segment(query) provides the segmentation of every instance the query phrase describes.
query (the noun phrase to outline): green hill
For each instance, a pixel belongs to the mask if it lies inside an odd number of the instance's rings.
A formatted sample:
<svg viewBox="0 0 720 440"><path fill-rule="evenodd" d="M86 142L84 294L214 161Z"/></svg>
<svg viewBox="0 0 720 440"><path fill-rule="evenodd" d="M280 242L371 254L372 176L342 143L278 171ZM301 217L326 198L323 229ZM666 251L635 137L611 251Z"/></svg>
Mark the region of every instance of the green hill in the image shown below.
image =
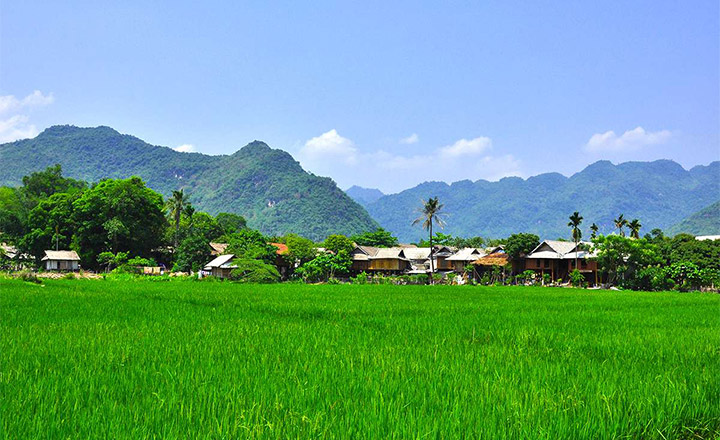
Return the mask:
<svg viewBox="0 0 720 440"><path fill-rule="evenodd" d="M660 160L652 162L631 162L615 165L607 161L599 161L570 177L556 173L542 174L525 180L517 177L505 178L497 182L467 180L453 183L429 182L393 195L387 195L366 206L371 215L385 228L392 231L403 241L413 241L425 236L425 231L411 225L420 200L436 196L444 203L447 214L447 228L442 232L462 236L504 237L519 231L535 233L544 238L569 238L568 217L573 211L579 211L585 218L582 228L585 237L589 236L589 227L594 221L605 234L613 230L613 219L622 212L627 219L640 218L644 232L656 227L668 228L687 216L716 201L720 192L720 162L695 167L688 171L673 161Z"/></svg>
<svg viewBox="0 0 720 440"><path fill-rule="evenodd" d="M691 215L668 229L667 233L673 235L680 233L686 233L694 235L720 235L720 200L711 205Z"/></svg>
<svg viewBox="0 0 720 440"><path fill-rule="evenodd" d="M293 232L318 240L332 233L354 234L374 229L377 225L364 209L338 188L332 180L305 172L292 156L282 150L272 149L263 142L254 141L230 156L212 156L195 153L180 153L169 148L150 145L135 137L121 134L109 127L81 128L70 126L53 126L34 138L0 145L0 185L16 186L21 184L22 177L57 163L61 164L66 176L93 182L106 178L125 178L132 175L140 176L152 188L167 196L175 189L184 188L195 206L210 213L229 212L245 215L249 225L271 235Z"/></svg>

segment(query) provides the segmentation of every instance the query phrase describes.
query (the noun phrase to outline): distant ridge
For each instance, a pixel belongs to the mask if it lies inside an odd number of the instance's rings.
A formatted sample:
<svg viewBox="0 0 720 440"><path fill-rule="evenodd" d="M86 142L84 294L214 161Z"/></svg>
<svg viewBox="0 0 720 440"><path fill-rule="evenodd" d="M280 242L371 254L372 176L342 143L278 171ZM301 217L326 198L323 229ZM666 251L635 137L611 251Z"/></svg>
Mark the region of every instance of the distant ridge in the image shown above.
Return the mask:
<svg viewBox="0 0 720 440"><path fill-rule="evenodd" d="M366 188L355 185L346 190L346 193L357 202L364 206L367 204L372 203L376 201L380 198L384 196L384 193L378 189L372 188Z"/></svg>
<svg viewBox="0 0 720 440"><path fill-rule="evenodd" d="M462 236L505 237L515 232L529 232L538 234L543 238L569 238L568 217L573 211L579 211L585 219L582 227L585 237L589 236L589 226L594 222L606 233L614 230L612 219L622 212L628 218L640 218L645 233L656 227L668 228L684 218L716 201L720 192L720 162L716 161L706 166L696 166L689 170L670 160L659 160L652 162L629 162L615 165L608 161L597 161L569 178L557 173L542 174L524 180L517 177L504 178L497 182L463 180L450 184L439 182L427 182L399 193L385 196L365 205L371 215L385 228L396 233L401 241L414 241L424 237L425 231L411 225L414 213L421 200L436 196L445 204L445 210L448 214L447 227L441 232Z"/></svg>
<svg viewBox="0 0 720 440"><path fill-rule="evenodd" d="M140 176L154 189L167 196L175 189L184 188L197 208L215 214L222 211L237 213L246 217L249 225L271 235L294 232L319 241L331 233L355 234L374 229L377 225L363 208L337 187L332 180L307 173L287 152L271 148L261 141L253 141L232 155L212 156L196 153L182 153L166 147L153 146L133 136L121 134L109 127L82 128L65 125L50 127L35 138L0 145L0 185L20 186L22 177L57 163L62 164L64 175L92 182L105 178L124 178L134 175Z"/></svg>
<svg viewBox="0 0 720 440"><path fill-rule="evenodd" d="M720 200L711 205L687 217L667 230L667 233L673 235L680 233L686 233L694 235L720 235Z"/></svg>

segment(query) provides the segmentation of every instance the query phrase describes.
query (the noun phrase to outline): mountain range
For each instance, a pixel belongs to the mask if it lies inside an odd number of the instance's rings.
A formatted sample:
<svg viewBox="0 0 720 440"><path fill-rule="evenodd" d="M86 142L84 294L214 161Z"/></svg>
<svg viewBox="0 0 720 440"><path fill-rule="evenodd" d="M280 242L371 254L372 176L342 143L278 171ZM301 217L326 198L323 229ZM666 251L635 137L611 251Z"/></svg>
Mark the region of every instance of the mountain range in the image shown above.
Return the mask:
<svg viewBox="0 0 720 440"><path fill-rule="evenodd" d="M374 229L378 225L364 209L343 192L331 179L307 173L291 155L258 141L252 142L231 155L211 156L198 153L182 153L166 147L153 146L133 136L121 134L109 127L81 128L70 126L52 126L33 139L26 139L0 145L0 185L19 186L22 182L22 177L57 163L62 165L64 175L91 182L106 178L126 178L133 175L143 178L150 187L166 196L178 189L184 189L195 207L213 214L229 212L243 215L251 226L269 235L278 235L293 232L318 241L330 234L339 233L350 235Z"/></svg>
<svg viewBox="0 0 720 440"><path fill-rule="evenodd" d="M504 178L496 182L464 180L450 184L442 182L427 182L397 194L385 195L370 203L364 199L357 199L381 226L392 231L403 241L415 241L425 237L425 231L411 225L423 200L437 196L444 205L447 225L442 232L461 237L477 236L497 238L520 232L534 233L543 238L570 238L570 229L567 225L569 215L578 210L584 218L584 237L589 237L589 226L595 222L602 234L614 231L613 219L622 213L628 219L639 218L645 233L655 227L665 229L671 227L686 217L720 200L720 162L716 161L706 166L697 166L687 170L673 161L659 160L652 162L629 162L615 165L608 161L598 161L570 177L555 173L542 174L525 180L517 177ZM720 233L716 220L693 230L700 234Z"/></svg>
<svg viewBox="0 0 720 440"><path fill-rule="evenodd" d="M622 213L627 219L640 218L644 232L656 227L671 231L719 235L717 203L720 199L720 161L686 170L674 161L630 162L615 165L608 161L600 161L569 177L556 173L543 174L525 179L510 177L495 182L466 180L453 183L427 182L399 193L386 195L377 189L353 187L343 193L331 179L306 172L290 154L259 141L254 141L230 155L211 156L198 153L182 153L166 147L151 145L133 136L121 134L109 127L81 128L66 125L50 127L34 138L0 145L0 185L19 186L23 176L60 163L66 176L93 182L106 178L125 178L135 174L144 179L150 187L168 197L176 189L185 189L196 208L212 213L229 212L245 215L249 225L269 235L278 235L293 232L319 241L333 232L350 235L375 229L379 225L392 232L404 243L425 238L425 231L411 225L423 200L437 196L444 205L447 225L443 232L458 236L505 237L516 232L532 232L544 238L569 238L568 215L578 210L584 218L583 229L586 238L592 223L596 223L604 234L614 230L613 219Z"/></svg>

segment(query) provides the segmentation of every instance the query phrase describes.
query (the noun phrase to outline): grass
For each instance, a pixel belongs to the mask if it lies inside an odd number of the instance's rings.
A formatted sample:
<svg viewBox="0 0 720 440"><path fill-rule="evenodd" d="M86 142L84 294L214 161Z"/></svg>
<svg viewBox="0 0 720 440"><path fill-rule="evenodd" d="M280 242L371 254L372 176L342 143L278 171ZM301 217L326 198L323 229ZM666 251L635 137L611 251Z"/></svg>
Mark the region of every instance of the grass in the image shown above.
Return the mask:
<svg viewBox="0 0 720 440"><path fill-rule="evenodd" d="M712 438L720 436L720 295L707 294L613 292L524 287L296 285L250 286L225 283L71 280L47 280L44 287L16 280L0 280L0 428L8 438L379 438Z"/></svg>

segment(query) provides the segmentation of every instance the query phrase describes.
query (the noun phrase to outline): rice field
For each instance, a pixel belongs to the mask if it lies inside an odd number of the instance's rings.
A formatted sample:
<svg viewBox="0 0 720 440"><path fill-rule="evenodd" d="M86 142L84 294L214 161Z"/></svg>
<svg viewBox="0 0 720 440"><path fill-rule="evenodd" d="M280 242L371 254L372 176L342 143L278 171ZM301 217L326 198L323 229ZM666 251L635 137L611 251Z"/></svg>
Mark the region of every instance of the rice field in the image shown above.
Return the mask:
<svg viewBox="0 0 720 440"><path fill-rule="evenodd" d="M720 436L720 294L644 293L522 287L304 285L287 284L264 286L184 281L47 280L44 286L0 278L0 437L13 438L448 438L575 438L715 438Z"/></svg>

